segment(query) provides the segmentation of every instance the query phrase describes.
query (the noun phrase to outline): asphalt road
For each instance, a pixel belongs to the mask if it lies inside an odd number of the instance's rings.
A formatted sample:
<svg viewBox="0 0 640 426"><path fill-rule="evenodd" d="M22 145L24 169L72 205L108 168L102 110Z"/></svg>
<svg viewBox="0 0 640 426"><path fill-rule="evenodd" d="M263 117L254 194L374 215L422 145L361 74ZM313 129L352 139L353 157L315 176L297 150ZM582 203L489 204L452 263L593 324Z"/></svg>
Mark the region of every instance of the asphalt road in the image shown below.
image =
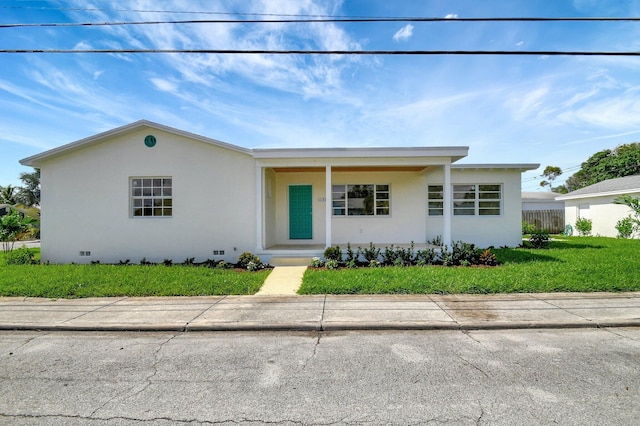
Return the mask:
<svg viewBox="0 0 640 426"><path fill-rule="evenodd" d="M42 424L88 425L257 424L460 424L537 425L542 424L633 425L640 419L640 328L606 329L481 331L337 332L325 333L88 333L0 332L0 424L23 425Z"/></svg>

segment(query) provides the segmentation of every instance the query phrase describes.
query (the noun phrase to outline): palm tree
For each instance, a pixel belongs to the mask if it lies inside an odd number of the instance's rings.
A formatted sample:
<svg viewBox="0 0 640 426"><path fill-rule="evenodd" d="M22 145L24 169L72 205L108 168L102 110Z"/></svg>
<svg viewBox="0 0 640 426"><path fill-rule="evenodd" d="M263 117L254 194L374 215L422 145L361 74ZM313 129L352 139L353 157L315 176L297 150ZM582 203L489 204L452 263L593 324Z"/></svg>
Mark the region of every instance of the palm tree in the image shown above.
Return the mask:
<svg viewBox="0 0 640 426"><path fill-rule="evenodd" d="M15 206L19 202L17 193L16 188L11 185L7 185L6 187L0 187L0 203L7 204L11 206Z"/></svg>
<svg viewBox="0 0 640 426"><path fill-rule="evenodd" d="M28 207L40 205L40 170L35 168L33 172L24 172L20 174L20 180L23 182L24 186L19 189L16 197L17 201Z"/></svg>

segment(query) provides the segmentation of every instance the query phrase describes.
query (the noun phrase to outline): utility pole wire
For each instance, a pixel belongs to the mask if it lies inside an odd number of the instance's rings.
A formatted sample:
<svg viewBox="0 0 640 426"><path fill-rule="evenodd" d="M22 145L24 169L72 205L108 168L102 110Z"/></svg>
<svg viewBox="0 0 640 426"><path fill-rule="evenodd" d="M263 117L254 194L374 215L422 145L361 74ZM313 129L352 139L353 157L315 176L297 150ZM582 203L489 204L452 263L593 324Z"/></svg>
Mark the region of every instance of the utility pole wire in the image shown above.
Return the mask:
<svg viewBox="0 0 640 426"><path fill-rule="evenodd" d="M41 27L71 27L94 26L117 26L140 25L179 24L227 24L250 23L256 24L267 23L349 23L402 22L603 22L640 22L640 17L512 17L480 18L460 18L424 17L400 17L386 18L382 17L344 18L337 17L333 18L275 19L225 19L203 20L132 21L110 22L84 22L62 23L10 23L0 24L0 28Z"/></svg>
<svg viewBox="0 0 640 426"><path fill-rule="evenodd" d="M498 51L476 50L359 50L333 50L329 51L317 50L256 50L212 49L0 49L0 54L85 54L89 53L94 54L221 54L253 54L276 55L494 55L517 56L640 56L640 51Z"/></svg>

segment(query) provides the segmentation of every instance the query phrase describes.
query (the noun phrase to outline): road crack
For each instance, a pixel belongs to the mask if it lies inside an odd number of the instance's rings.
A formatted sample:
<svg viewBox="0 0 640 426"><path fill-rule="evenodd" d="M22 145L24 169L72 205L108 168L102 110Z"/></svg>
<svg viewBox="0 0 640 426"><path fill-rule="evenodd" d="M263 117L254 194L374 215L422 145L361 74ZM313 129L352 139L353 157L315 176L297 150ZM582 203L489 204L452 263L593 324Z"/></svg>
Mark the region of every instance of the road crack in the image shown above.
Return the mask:
<svg viewBox="0 0 640 426"><path fill-rule="evenodd" d="M307 367L311 360L315 358L317 354L318 346L320 345L322 334L322 332L317 332L317 336L316 339L311 356L304 362L302 370L304 371Z"/></svg>
<svg viewBox="0 0 640 426"><path fill-rule="evenodd" d="M184 332L177 332L159 344L153 355L154 359L154 362L151 367L152 371L145 379L144 385L131 387L124 391L110 398L90 413L88 418L94 418L94 415L115 400L130 398L140 394L146 390L152 383L152 379L158 374L158 366L161 360L159 354L163 347ZM136 390L136 387L140 387L141 388ZM171 421L173 420L169 419L167 420Z"/></svg>

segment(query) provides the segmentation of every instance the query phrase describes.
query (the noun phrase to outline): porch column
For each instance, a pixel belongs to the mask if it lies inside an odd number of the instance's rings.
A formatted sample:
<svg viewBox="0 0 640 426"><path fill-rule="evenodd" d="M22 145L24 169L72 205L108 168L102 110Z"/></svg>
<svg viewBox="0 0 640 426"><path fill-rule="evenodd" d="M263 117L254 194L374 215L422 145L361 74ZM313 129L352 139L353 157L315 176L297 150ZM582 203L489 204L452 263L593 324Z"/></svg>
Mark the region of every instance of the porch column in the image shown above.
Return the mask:
<svg viewBox="0 0 640 426"><path fill-rule="evenodd" d="M263 244L263 194L264 170L262 166L256 164L256 197L255 195L256 203L256 253L260 252L264 249Z"/></svg>
<svg viewBox="0 0 640 426"><path fill-rule="evenodd" d="M442 239L444 244L450 247L452 242L451 237L452 207L452 198L451 175L451 164L444 164L443 167L444 171L443 194L443 232Z"/></svg>
<svg viewBox="0 0 640 426"><path fill-rule="evenodd" d="M332 178L331 176L332 172L332 166L328 165L325 168L325 235L325 244L326 248L331 247L332 243Z"/></svg>

